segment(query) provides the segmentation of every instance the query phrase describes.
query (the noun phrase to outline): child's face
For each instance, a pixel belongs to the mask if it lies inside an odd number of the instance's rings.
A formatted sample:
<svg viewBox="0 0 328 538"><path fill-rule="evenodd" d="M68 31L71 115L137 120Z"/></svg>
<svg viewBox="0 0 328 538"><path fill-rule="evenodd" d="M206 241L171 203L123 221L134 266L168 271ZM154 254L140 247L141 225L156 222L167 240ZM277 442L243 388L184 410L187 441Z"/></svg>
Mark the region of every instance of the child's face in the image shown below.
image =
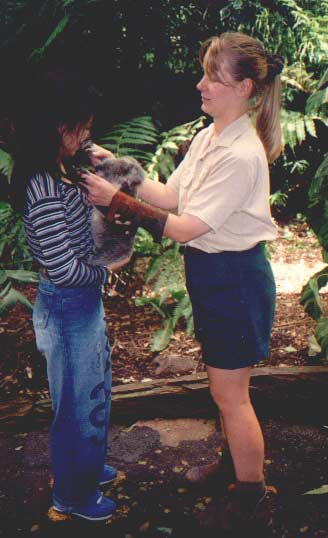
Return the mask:
<svg viewBox="0 0 328 538"><path fill-rule="evenodd" d="M81 148L81 144L90 137L91 133L91 129L93 121L93 116L85 123L79 125L70 130L66 125L62 125L59 129L62 138L61 153L62 158L74 156L77 151Z"/></svg>

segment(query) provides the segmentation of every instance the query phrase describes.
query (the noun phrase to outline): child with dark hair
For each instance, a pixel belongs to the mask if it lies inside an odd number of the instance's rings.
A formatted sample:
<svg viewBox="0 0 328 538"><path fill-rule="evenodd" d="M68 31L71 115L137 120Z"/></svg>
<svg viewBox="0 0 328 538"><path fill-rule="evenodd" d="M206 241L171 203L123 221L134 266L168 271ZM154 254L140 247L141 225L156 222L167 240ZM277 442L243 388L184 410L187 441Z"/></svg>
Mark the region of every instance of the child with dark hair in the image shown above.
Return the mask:
<svg viewBox="0 0 328 538"><path fill-rule="evenodd" d="M106 267L88 263L93 246L90 224L92 206L83 190L68 180L65 162L75 154L90 134L97 97L94 90L77 74L56 71L36 79L29 92L29 100L24 105L24 112L17 115L15 122L16 148L12 198L16 206L24 206L24 220L28 244L39 267L39 285L33 312L33 322L38 349L45 354L53 412L51 431L51 450L53 477L53 506L57 511L96 521L109 518L115 510L115 502L101 494L100 487L115 479L117 471L105 463L111 396L111 369L110 350L101 292L101 287L109 280L111 271Z"/></svg>

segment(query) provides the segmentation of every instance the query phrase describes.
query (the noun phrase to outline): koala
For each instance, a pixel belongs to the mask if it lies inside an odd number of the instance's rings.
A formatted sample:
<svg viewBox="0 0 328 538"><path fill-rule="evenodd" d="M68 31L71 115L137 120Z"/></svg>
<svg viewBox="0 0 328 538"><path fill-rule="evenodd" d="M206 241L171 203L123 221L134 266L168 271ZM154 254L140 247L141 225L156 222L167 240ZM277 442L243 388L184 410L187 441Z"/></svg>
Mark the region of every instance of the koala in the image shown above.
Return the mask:
<svg viewBox="0 0 328 538"><path fill-rule="evenodd" d="M108 266L125 258L132 254L135 236L135 231L126 236L121 228L113 223L109 223L106 219L107 208L95 206L92 210L91 221L91 229L95 247L89 263ZM144 181L144 171L136 160L130 157L124 157L116 159L105 159L98 165L94 169L95 173L107 180L114 185L119 186L122 191L127 194L135 197L139 186Z"/></svg>

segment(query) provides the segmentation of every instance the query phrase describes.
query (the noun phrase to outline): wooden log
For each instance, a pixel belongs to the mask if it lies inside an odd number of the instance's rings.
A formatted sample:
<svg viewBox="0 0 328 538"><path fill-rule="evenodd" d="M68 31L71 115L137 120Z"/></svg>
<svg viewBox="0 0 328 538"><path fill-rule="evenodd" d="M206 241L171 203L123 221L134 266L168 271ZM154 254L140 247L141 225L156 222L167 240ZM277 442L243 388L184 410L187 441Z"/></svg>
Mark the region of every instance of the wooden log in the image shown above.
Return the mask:
<svg viewBox="0 0 328 538"><path fill-rule="evenodd" d="M253 368L251 374L251 398L258 416L273 417L322 423L326 422L328 399L328 366L301 366L299 367L263 367ZM153 380L149 382L133 383L114 386L112 390L112 422L131 422L141 419L159 418L204 417L214 416L218 413L209 394L207 373L197 373L178 377ZM50 423L52 414L50 399L39 400L35 397L26 397L0 403L0 428L5 429L27 429Z"/></svg>

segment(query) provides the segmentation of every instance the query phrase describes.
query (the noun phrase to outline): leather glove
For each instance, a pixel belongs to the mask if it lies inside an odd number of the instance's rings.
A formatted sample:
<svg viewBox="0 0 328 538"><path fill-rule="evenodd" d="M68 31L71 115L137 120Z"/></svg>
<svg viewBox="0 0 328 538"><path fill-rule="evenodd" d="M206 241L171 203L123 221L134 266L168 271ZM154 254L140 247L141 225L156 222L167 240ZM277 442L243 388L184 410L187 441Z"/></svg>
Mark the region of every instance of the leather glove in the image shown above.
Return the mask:
<svg viewBox="0 0 328 538"><path fill-rule="evenodd" d="M136 229L140 226L150 233L156 242L161 242L167 218L168 218L168 213L143 202L141 202L119 190L113 197L106 218L110 222L119 220L125 222L130 221L132 228Z"/></svg>

